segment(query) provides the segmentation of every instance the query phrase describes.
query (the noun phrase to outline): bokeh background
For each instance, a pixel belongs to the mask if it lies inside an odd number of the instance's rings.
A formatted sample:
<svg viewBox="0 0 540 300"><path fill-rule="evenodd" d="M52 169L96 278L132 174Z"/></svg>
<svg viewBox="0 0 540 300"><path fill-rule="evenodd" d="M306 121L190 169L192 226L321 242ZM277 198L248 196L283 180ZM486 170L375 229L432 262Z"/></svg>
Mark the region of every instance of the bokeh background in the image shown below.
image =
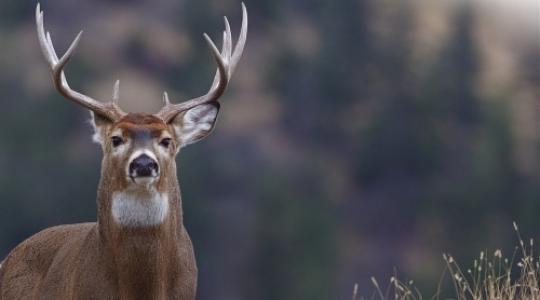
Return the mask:
<svg viewBox="0 0 540 300"><path fill-rule="evenodd" d="M199 299L350 299L353 284L358 282L361 295L371 295L370 275L385 283L396 269L403 279L412 279L427 296L434 292L444 266L441 253L448 252L466 263L482 250L511 252L515 244L512 221L518 222L525 237L540 237L540 24L540 2L536 0L445 0L246 0L251 22L245 54L224 97L217 129L208 139L184 149L178 159L187 227L194 242L200 270ZM95 220L95 198L101 159L100 148L90 140L89 113L62 98L52 87L49 73L37 42L34 21L35 1L4 0L0 1L0 167L0 258L29 235L51 225ZM63 52L80 29L86 32L66 71L73 87L97 98L110 99L115 78L121 80L121 106L128 111L156 112L164 89L178 102L205 93L216 69L201 33L221 37L223 15L228 15L236 38L240 28L241 12L239 0L78 0L42 1L46 23L58 51Z"/></svg>

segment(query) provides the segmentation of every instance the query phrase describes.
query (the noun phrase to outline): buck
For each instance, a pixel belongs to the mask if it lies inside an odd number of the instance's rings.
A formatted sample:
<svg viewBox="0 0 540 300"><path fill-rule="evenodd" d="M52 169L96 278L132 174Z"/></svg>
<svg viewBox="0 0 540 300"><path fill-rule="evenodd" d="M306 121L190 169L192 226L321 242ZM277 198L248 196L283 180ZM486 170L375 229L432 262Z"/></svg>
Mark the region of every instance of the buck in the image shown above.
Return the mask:
<svg viewBox="0 0 540 300"><path fill-rule="evenodd" d="M38 3L36 10L37 33L41 49L50 68L55 88L66 98L90 110L95 131L94 138L102 147L101 177L97 193L97 222L58 226L46 229L19 244L5 259L0 270L0 300L21 299L195 299L197 283L197 269L191 240L183 224L182 204L176 169L175 157L181 148L198 141L207 136L214 128L220 105L217 100L225 91L243 51L247 33L247 11L242 2L242 24L239 38L233 50L231 30L226 17L221 52L205 33L204 36L217 65L217 71L208 94L177 104L171 104L165 92L163 96L165 105L157 114L125 113L118 107L119 85L116 81L111 102L97 101L70 88L63 70L77 46L82 32L75 39L62 57L57 56L49 33L43 28L43 14Z"/></svg>

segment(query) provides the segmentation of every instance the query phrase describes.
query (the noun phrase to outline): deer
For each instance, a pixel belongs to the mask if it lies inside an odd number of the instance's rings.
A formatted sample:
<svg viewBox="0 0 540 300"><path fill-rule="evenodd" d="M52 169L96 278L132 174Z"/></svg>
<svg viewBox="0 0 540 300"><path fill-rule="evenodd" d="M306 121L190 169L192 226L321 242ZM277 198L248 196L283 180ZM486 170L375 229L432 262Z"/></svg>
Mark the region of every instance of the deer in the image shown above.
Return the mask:
<svg viewBox="0 0 540 300"><path fill-rule="evenodd" d="M75 38L63 56L58 56L53 46L50 34L44 30L44 14L38 3L35 13L38 41L51 73L54 87L61 95L90 111L94 133L93 138L101 147L103 153L100 178L97 190L97 222L55 226L45 229L22 242L11 251L0 266L0 300L19 299L169 299L192 300L196 297L198 271L192 243L183 222L182 202L175 158L183 147L199 141L209 135L215 127L220 106L218 99L223 95L242 55L247 35L248 20L246 7L242 2L242 24L238 40L233 47L230 25L226 17L221 51L205 32L204 38L218 67L209 91L202 96L176 104L171 103L165 91L163 95L164 106L156 113L125 113L119 106L119 80L114 84L112 101L99 101L70 88L64 70L79 42L82 31Z"/></svg>

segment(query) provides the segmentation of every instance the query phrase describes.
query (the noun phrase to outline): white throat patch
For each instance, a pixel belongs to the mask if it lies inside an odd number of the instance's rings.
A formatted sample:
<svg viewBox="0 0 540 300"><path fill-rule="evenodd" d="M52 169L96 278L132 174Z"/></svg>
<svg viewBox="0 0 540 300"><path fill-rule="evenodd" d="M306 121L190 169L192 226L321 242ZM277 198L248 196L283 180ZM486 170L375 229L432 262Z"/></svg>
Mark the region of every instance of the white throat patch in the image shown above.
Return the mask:
<svg viewBox="0 0 540 300"><path fill-rule="evenodd" d="M112 216L117 224L129 227L144 227L162 224L168 214L169 206L169 200L167 194L155 192L143 193L131 192L117 192L113 193L112 202Z"/></svg>

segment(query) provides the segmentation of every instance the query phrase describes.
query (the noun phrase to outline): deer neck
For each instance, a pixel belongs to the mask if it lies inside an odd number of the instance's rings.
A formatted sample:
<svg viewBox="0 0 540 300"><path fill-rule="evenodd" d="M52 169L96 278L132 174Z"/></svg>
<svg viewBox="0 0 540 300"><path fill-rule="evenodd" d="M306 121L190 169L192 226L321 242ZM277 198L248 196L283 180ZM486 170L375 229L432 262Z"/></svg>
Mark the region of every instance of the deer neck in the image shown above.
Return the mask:
<svg viewBox="0 0 540 300"><path fill-rule="evenodd" d="M111 189L111 180L102 174L102 178L98 191L98 226L102 251L107 260L113 274L117 274L120 293L123 299L164 299L166 294L167 275L174 264L172 260L178 257L179 245L183 228L180 194L176 176L172 177L174 180L163 188L122 189L118 190Z"/></svg>

